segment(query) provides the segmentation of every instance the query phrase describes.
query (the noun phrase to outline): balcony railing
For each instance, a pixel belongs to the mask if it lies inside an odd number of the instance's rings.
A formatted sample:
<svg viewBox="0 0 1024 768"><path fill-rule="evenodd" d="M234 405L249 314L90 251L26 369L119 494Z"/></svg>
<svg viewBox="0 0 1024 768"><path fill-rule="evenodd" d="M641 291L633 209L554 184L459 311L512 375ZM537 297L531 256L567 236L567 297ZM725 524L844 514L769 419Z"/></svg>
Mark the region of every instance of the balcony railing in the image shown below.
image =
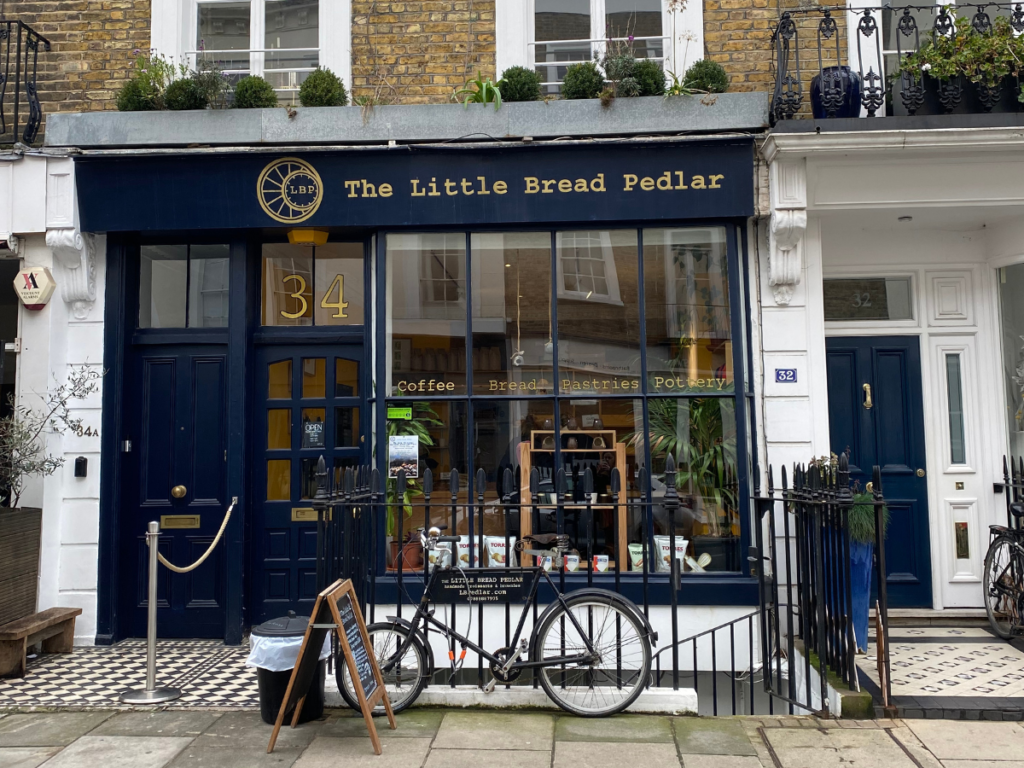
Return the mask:
<svg viewBox="0 0 1024 768"><path fill-rule="evenodd" d="M42 122L42 111L37 90L38 57L40 49L50 51L51 43L21 21L0 19L0 141L22 142L29 145L35 140Z"/></svg>
<svg viewBox="0 0 1024 768"><path fill-rule="evenodd" d="M804 117L826 118L971 113L1024 110L1024 105L1018 99L1021 79L1012 74L993 86L962 77L934 78L927 69L912 71L900 67L904 60L927 42L945 38L953 42L958 34L992 35L997 27L1006 30L1008 24L1014 36L1024 35L1024 5L1019 2L996 2L980 4L926 5L891 7L820 6L783 11L773 31L775 82L771 106L771 122ZM1007 22L993 23L1000 17L1005 17Z"/></svg>

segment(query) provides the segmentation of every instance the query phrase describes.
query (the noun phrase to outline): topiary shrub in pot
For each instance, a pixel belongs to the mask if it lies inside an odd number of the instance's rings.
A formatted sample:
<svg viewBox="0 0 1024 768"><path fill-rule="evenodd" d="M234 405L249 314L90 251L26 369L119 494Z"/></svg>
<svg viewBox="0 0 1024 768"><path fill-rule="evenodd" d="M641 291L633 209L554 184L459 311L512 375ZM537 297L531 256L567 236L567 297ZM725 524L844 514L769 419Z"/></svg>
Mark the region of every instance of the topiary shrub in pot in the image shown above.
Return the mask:
<svg viewBox="0 0 1024 768"><path fill-rule="evenodd" d="M205 109L209 104L209 97L196 80L192 78L186 78L172 82L167 88L164 95L164 105L169 110L198 110Z"/></svg>
<svg viewBox="0 0 1024 768"><path fill-rule="evenodd" d="M278 97L270 83L260 76L251 75L241 79L235 87L233 107L242 109L261 108L270 108L278 106Z"/></svg>
<svg viewBox="0 0 1024 768"><path fill-rule="evenodd" d="M582 99L593 99L598 97L604 88L604 77L594 62L584 62L569 66L563 79L561 92L562 98L571 100Z"/></svg>
<svg viewBox="0 0 1024 768"><path fill-rule="evenodd" d="M162 109L160 93L148 79L133 77L125 82L116 95L116 104L118 111L126 112L139 111L150 111Z"/></svg>
<svg viewBox="0 0 1024 768"><path fill-rule="evenodd" d="M304 107L325 107L346 106L348 102L348 96L343 82L329 69L317 67L301 84L299 90L299 102Z"/></svg>
<svg viewBox="0 0 1024 768"><path fill-rule="evenodd" d="M541 99L541 77L536 71L520 66L513 66L503 72L501 78L502 85L501 90L503 100L509 102L519 102L536 101Z"/></svg>
<svg viewBox="0 0 1024 768"><path fill-rule="evenodd" d="M724 93L728 89L729 81L728 75L721 65L709 59L704 59L694 63L685 73L683 83L687 89L709 93Z"/></svg>
<svg viewBox="0 0 1024 768"><path fill-rule="evenodd" d="M634 68L633 75L640 87L640 96L660 96L665 94L666 86L665 73L660 62L648 59L644 59L637 62Z"/></svg>

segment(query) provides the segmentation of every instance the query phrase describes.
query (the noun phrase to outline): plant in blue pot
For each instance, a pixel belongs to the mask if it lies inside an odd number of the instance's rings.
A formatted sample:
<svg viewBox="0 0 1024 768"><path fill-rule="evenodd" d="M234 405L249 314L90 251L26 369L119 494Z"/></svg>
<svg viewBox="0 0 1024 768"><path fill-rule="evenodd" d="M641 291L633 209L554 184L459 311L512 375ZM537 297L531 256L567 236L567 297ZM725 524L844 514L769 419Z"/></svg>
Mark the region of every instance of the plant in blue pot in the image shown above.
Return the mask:
<svg viewBox="0 0 1024 768"><path fill-rule="evenodd" d="M814 119L839 118L852 118L860 116L862 101L862 83L860 75L848 66L831 66L822 68L821 72L811 80L811 97L812 111Z"/></svg>
<svg viewBox="0 0 1024 768"><path fill-rule="evenodd" d="M858 651L866 653L868 641L868 624L876 525L874 498L870 490L864 491L855 483L853 490L853 504L848 515L848 529L850 540L851 615ZM882 510L883 540L889 521L890 514L887 507L883 505Z"/></svg>

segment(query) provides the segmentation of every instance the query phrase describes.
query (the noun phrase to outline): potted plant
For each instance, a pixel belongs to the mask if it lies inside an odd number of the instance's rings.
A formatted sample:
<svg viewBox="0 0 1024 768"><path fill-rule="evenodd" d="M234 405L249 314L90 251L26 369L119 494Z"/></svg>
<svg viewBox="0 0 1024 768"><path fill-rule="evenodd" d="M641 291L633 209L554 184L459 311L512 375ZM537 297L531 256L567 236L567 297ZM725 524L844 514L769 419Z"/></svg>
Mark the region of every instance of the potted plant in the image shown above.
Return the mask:
<svg viewBox="0 0 1024 768"><path fill-rule="evenodd" d="M971 20L961 17L954 20L947 14L936 21L936 30L917 51L907 54L891 77L894 83L898 80L903 92L920 92L923 102L930 103L939 111L949 113L957 109L966 91L969 100L965 105L970 112L1002 112L1019 110L1024 100L1020 77L1024 62L1024 39L1016 34L1009 18L996 16L982 32L976 29ZM908 102L905 107L911 114L918 109ZM943 17L947 23L939 24Z"/></svg>
<svg viewBox="0 0 1024 768"><path fill-rule="evenodd" d="M851 612L858 651L867 652L868 622L872 575L872 567L876 532L874 498L870 490L862 492L855 483L853 491L853 505L848 514L848 532L850 543ZM883 540L889 521L889 509L884 505L882 509L883 525Z"/></svg>
<svg viewBox="0 0 1024 768"><path fill-rule="evenodd" d="M738 502L736 466L737 445L735 432L725 429L722 412L723 401L715 398L660 398L648 400L651 456L678 456L676 487L684 495L691 497L697 527L702 525L703 531L692 536L696 558L706 552L712 558L707 570L733 570L737 568L736 537L733 532L731 519ZM643 433L638 432L625 436L624 440L642 450Z"/></svg>
<svg viewBox="0 0 1024 768"><path fill-rule="evenodd" d="M391 564L397 566L401 546L404 567L413 568L422 566L422 552L419 540L413 536L416 527L403 525L408 537L405 543L397 541L399 509L409 523L413 514L413 498L422 495L422 489L417 478L407 478L404 493L399 501L397 479L389 477L386 483L386 534L388 538ZM411 408L413 416L409 419L387 419L387 436L416 436L421 448L434 446L434 440L429 431L431 427L441 427L443 423L428 402L414 402Z"/></svg>
<svg viewBox="0 0 1024 768"><path fill-rule="evenodd" d="M84 367L71 369L66 383L57 386L40 398L36 404L16 403L11 397L11 414L0 419L0 493L3 497L3 505L0 509L0 584L0 626L35 612L36 605L42 509L20 506L26 480L31 477L47 477L64 465L64 457L46 452L46 441L49 434L61 435L67 431L82 434L82 420L71 416L71 402L86 398L98 389L101 373Z"/></svg>

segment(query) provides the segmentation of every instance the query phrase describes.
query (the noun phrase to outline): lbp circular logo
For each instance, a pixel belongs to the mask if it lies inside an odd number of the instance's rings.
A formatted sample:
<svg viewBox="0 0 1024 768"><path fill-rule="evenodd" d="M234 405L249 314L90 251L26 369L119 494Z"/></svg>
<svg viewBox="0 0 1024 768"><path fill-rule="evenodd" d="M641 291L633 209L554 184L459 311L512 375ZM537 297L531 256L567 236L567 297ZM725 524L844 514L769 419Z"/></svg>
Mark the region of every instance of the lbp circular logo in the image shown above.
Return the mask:
<svg viewBox="0 0 1024 768"><path fill-rule="evenodd" d="M272 162L263 169L258 181L258 194L261 206L268 216L282 223L298 223L306 220L314 214L322 201L323 189L321 180L315 169L309 164L299 158L282 158Z"/></svg>

